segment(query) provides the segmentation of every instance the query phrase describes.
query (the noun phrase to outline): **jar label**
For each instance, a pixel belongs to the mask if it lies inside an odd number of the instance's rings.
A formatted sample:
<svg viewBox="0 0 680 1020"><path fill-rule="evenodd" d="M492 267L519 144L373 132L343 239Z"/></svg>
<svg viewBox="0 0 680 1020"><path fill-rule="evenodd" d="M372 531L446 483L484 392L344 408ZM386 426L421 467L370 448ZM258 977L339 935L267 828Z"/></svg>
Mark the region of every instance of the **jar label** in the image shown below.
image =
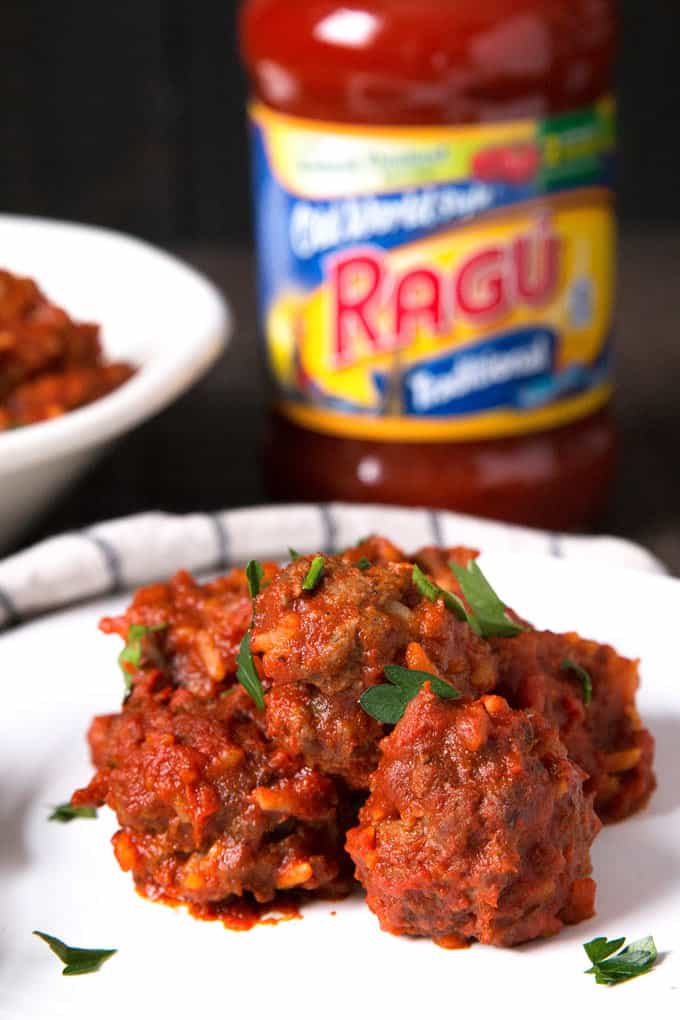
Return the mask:
<svg viewBox="0 0 680 1020"><path fill-rule="evenodd" d="M591 413L611 396L611 342L614 296L615 228L612 197L615 121L614 101L607 97L590 108L557 117L458 127L393 128L355 127L291 118L258 104L251 109L262 322L279 409L295 422L314 430L351 437L390 441L444 441L499 437L555 427Z"/></svg>

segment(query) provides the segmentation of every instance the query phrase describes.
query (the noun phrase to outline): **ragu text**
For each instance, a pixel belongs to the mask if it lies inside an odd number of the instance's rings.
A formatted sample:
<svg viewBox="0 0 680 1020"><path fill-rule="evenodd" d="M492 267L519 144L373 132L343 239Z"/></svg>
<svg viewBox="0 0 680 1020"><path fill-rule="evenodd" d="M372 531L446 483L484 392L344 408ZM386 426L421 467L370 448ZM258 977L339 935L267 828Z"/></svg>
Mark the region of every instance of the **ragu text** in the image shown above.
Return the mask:
<svg viewBox="0 0 680 1020"><path fill-rule="evenodd" d="M333 369L345 368L364 358L406 347L414 340L417 326L426 329L434 336L450 336L458 317L472 323L489 324L521 305L534 307L546 304L554 297L559 285L563 245L547 216L536 221L532 228L503 244L494 244L477 249L448 270L427 262L396 273L388 269L384 250L364 247L346 251L328 262L332 320L331 357Z"/></svg>

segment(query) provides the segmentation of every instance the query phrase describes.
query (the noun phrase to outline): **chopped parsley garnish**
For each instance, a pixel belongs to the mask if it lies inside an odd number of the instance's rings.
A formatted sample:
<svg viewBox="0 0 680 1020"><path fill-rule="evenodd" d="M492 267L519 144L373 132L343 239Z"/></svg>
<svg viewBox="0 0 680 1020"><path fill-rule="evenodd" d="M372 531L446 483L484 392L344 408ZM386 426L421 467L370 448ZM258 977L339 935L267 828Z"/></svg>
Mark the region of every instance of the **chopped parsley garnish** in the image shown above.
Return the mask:
<svg viewBox="0 0 680 1020"><path fill-rule="evenodd" d="M132 680L131 675L141 664L144 652L143 643L145 637L151 633L157 632L166 628L167 624L163 623L155 626L132 624L129 628L125 647L118 657L118 662L123 674L127 690L131 690Z"/></svg>
<svg viewBox="0 0 680 1020"><path fill-rule="evenodd" d="M460 598L454 594L442 588L427 577L420 567L415 565L413 569L412 580L422 595L433 603L442 598L446 607L450 611L462 621L467 621L475 633L480 633L475 619L468 611Z"/></svg>
<svg viewBox="0 0 680 1020"><path fill-rule="evenodd" d="M460 585L462 592L470 607L477 626L477 633L486 638L493 636L513 637L522 632L524 628L508 616L506 608L489 583L474 558L464 568L453 562L448 563Z"/></svg>
<svg viewBox="0 0 680 1020"><path fill-rule="evenodd" d="M594 974L597 984L613 985L641 975L647 972L653 967L658 955L653 937L649 936L630 944L619 952L625 941L625 937L609 941L603 937L599 937L582 946L593 966L584 973Z"/></svg>
<svg viewBox="0 0 680 1020"><path fill-rule="evenodd" d="M443 590L426 576L418 565L414 565L412 575L412 580L422 595L431 601L436 602L438 598L442 597Z"/></svg>
<svg viewBox="0 0 680 1020"><path fill-rule="evenodd" d="M582 698L583 702L586 706L590 704L592 700L593 686L590 674L582 667L570 659L566 658L561 663L561 669L566 670L570 670L574 672L580 680L582 688Z"/></svg>
<svg viewBox="0 0 680 1020"><path fill-rule="evenodd" d="M48 821L53 821L63 823L68 823L79 818L92 819L97 818L97 811L95 807L90 805L74 806L68 802L54 807L53 811L48 817Z"/></svg>
<svg viewBox="0 0 680 1020"><path fill-rule="evenodd" d="M371 561L366 557L362 557L356 562L355 566L359 569L363 571L371 567L372 565Z"/></svg>
<svg viewBox="0 0 680 1020"><path fill-rule="evenodd" d="M321 555L314 557L301 588L305 591L313 591L317 586L322 576L325 564L325 557Z"/></svg>
<svg viewBox="0 0 680 1020"><path fill-rule="evenodd" d="M249 592L251 599L255 598L259 595L261 588L261 582L264 575L264 569L259 560L250 560L246 567L246 574Z"/></svg>
<svg viewBox="0 0 680 1020"><path fill-rule="evenodd" d="M465 569L452 562L448 563L459 583L470 608L470 611L458 596L436 584L415 564L412 579L421 594L433 602L442 599L446 607L462 621L466 621L474 632L479 636L487 638L493 636L517 636L524 628L509 617L505 607L489 584L476 562L472 559Z"/></svg>
<svg viewBox="0 0 680 1020"><path fill-rule="evenodd" d="M250 646L252 629L252 625L242 639L237 658L237 680L250 696L258 709L263 710L265 706L264 697L264 690L254 662ZM261 562L252 559L247 565L246 570L249 591L251 599L255 599L259 594L264 571Z"/></svg>
<svg viewBox="0 0 680 1020"><path fill-rule="evenodd" d="M291 561L294 562L298 560L301 554L291 547L289 547L289 553Z"/></svg>
<svg viewBox="0 0 680 1020"><path fill-rule="evenodd" d="M248 631L242 639L237 660L237 679L251 697L258 709L263 710L265 706L263 687L255 666L250 646L251 635Z"/></svg>
<svg viewBox="0 0 680 1020"><path fill-rule="evenodd" d="M461 695L452 685L429 673L393 665L384 667L384 673L389 683L371 687L360 697L360 704L367 713L380 722L394 725L401 719L409 703L420 691L426 682L430 683L433 692L443 699L458 699Z"/></svg>
<svg viewBox="0 0 680 1020"><path fill-rule="evenodd" d="M32 933L45 942L56 956L65 964L62 974L68 976L73 976L97 972L104 962L118 951L114 949L87 949L68 946L58 938L36 930Z"/></svg>

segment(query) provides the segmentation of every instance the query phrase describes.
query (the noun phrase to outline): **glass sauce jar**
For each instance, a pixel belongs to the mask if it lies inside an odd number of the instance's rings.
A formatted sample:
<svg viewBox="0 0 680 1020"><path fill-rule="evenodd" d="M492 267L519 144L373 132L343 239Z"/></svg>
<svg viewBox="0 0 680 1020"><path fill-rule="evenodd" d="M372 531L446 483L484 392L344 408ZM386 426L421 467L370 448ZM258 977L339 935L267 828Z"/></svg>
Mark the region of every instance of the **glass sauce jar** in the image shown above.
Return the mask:
<svg viewBox="0 0 680 1020"><path fill-rule="evenodd" d="M615 238L612 189L615 107L609 94L615 45L615 0L248 0L242 10L242 46L255 97L251 108L262 318L275 397L265 456L268 482L275 498L382 502L440 507L549 528L577 528L591 521L603 507L612 472L616 437L610 412Z"/></svg>

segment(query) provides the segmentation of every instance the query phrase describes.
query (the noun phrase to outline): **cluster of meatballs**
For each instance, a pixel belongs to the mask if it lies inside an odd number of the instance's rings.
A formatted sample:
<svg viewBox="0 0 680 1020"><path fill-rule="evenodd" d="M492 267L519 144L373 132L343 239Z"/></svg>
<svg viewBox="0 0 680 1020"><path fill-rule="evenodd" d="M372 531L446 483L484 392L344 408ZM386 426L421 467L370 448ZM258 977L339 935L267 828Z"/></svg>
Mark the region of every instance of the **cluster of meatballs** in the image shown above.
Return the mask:
<svg viewBox="0 0 680 1020"><path fill-rule="evenodd" d="M139 591L124 616L104 619L101 628L128 641L124 664L129 691L120 714L95 718L88 735L96 773L88 786L74 794L73 805L109 805L121 825L113 840L116 857L144 895L205 908L246 898L275 906L284 890L333 897L347 893L358 878L382 927L391 933L430 937L450 947L474 940L507 947L551 933L593 915L595 891L589 851L602 823L623 819L644 805L653 790L653 741L636 713L637 664L577 635L537 631L510 611L516 635L483 637L443 596L442 588L467 603L450 564L467 565L476 555L472 550L426 548L410 559L387 539L372 537L341 554L326 557L314 585L307 584L314 557L301 557L285 567L264 563L257 597L252 600L244 570L200 586L188 573ZM424 680L394 726L380 721L361 704L368 689L385 683L391 665L450 684L456 696L442 697L437 683ZM237 678L239 651L247 634L250 662L263 693L263 709ZM415 564L432 585L416 584Z"/></svg>

